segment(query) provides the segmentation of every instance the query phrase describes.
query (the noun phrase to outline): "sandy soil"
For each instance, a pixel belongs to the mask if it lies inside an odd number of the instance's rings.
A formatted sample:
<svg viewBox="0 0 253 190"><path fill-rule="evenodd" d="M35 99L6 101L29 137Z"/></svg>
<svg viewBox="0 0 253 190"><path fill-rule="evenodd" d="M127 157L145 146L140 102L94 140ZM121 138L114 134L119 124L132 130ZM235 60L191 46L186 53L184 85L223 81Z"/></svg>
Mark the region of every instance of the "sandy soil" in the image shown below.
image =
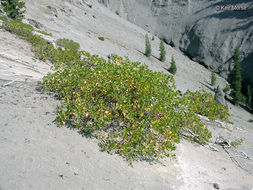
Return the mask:
<svg viewBox="0 0 253 190"><path fill-rule="evenodd" d="M178 158L164 160L160 163L149 164L145 162L135 162L131 168L120 156L100 152L95 139L88 139L79 135L77 131L73 131L66 128L57 128L54 123L56 107L60 102L49 95L36 90L36 81L40 80L50 69L50 64L34 60L28 43L6 32L0 30L0 150L0 190L55 189L85 190L102 189L170 189L193 190L213 189L216 182L221 189L232 190L245 190L253 188L252 164L253 152L252 123L247 122L253 116L241 108L229 105L232 116L233 126L217 122L205 121L213 133L212 144L220 135L230 141L240 138L244 139L243 145L238 148L229 148L227 153L220 145L214 144L205 147L185 141L179 144L176 153ZM52 33L54 39L66 37L81 43L81 49L104 56L114 53L121 55L128 55L131 59L144 62L153 70L167 72L163 67L169 67L169 62L162 63L157 60L159 43L157 38L152 42L153 56L149 60L143 54L143 48L145 31L123 20L94 2L92 9L85 5L79 6L57 0L53 2L45 0L32 1L26 0L27 6L27 18L35 19L43 25L42 29ZM169 46L166 47L168 61L173 54L178 66L178 72L175 77L177 88L184 92L188 89L195 90L202 88L210 91L210 72L203 67L184 56ZM98 36L105 36L104 42L97 39ZM225 85L224 79L218 78L219 83ZM47 8L47 4L53 6L57 11Z"/></svg>

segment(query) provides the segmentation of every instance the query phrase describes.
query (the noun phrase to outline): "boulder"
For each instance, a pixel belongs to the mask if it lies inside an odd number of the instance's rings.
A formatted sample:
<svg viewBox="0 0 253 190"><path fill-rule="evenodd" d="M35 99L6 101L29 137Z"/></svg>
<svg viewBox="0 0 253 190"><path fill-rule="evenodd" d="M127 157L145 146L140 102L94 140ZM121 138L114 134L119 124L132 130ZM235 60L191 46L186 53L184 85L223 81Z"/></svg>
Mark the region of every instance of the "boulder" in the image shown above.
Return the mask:
<svg viewBox="0 0 253 190"><path fill-rule="evenodd" d="M226 106L225 95L225 94L222 89L220 85L219 85L216 90L215 95L215 100L220 104Z"/></svg>
<svg viewBox="0 0 253 190"><path fill-rule="evenodd" d="M33 31L33 34L36 35L37 35L44 39L47 43L51 43L56 49L57 47L55 41L55 39L54 39L50 36L45 35L36 31Z"/></svg>

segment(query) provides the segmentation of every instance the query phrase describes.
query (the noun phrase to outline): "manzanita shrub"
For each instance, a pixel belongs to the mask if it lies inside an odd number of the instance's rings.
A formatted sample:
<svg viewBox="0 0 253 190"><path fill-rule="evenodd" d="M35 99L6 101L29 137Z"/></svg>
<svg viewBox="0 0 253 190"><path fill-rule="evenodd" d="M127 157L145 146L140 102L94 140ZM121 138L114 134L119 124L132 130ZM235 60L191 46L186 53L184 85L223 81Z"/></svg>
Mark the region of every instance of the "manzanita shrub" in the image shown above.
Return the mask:
<svg viewBox="0 0 253 190"><path fill-rule="evenodd" d="M227 107L217 103L212 94L207 92L203 90L199 90L201 91L192 92L188 91L184 94L183 98L184 104L188 106L188 108L192 109L194 112L204 116L207 116L209 119L214 120L219 119L223 121L227 121L230 116L228 112L228 108Z"/></svg>
<svg viewBox="0 0 253 190"><path fill-rule="evenodd" d="M136 159L156 159L170 155L172 150L175 150L175 143L179 143L180 135L183 131L191 130L196 136L197 141L201 143L206 143L210 137L210 133L193 111L185 108L179 95L175 88L173 77L160 72L154 72L148 69L148 67L137 62L132 62L127 58L124 59L114 55L107 61L97 56L91 56L88 53L82 52L84 57L83 64L76 64L69 66L45 77L42 83L47 90L57 93L64 102L58 109L57 123L61 126L66 125L74 127L79 129L83 132L94 136L101 141L99 144L102 150L105 150L111 153L115 152L123 156L129 161Z"/></svg>
<svg viewBox="0 0 253 190"><path fill-rule="evenodd" d="M176 90L173 76L162 73L149 70L147 66L137 62L131 62L127 57L122 58L114 54L107 60L95 55L91 55L84 51L79 51L80 45L72 40L64 39L57 40L58 49L37 35L33 35L33 28L19 21L15 21L10 19L0 18L3 22L3 28L29 41L32 45L32 50L35 54L35 57L44 61L48 60L54 63L54 68L55 72L44 77L40 84L42 84L44 89L56 93L61 100L62 104L58 108L58 114L56 120L59 126L67 126L79 129L83 133L96 137L102 150L111 153L118 153L131 163L134 160L152 160L170 156L176 145L182 136L203 144L209 141L211 134L201 121L196 113L207 116L212 119L225 119L229 116L227 108L217 104L211 95L203 91L197 92L187 92L182 98Z"/></svg>

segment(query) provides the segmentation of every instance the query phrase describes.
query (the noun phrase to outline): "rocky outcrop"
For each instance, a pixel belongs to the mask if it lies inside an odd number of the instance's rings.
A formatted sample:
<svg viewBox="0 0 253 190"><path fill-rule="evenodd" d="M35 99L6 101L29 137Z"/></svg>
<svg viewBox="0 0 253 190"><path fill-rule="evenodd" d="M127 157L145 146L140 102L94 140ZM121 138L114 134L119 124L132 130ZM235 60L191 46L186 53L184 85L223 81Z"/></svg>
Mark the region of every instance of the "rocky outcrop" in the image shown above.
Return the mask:
<svg viewBox="0 0 253 190"><path fill-rule="evenodd" d="M205 0L202 1L196 0L112 0L98 0L113 11L118 13L128 20L166 40L166 42L182 51L192 59L201 63L210 69L215 71L225 78L227 78L233 67L233 63L232 58L235 48L239 47L241 55L242 74L245 82L253 86L253 11L253 4L252 0L233 0L227 1L217 0L213 1Z"/></svg>
<svg viewBox="0 0 253 190"><path fill-rule="evenodd" d="M227 106L226 103L225 98L225 94L222 89L220 85L219 85L216 90L215 95L215 97L214 97L217 102L222 105Z"/></svg>

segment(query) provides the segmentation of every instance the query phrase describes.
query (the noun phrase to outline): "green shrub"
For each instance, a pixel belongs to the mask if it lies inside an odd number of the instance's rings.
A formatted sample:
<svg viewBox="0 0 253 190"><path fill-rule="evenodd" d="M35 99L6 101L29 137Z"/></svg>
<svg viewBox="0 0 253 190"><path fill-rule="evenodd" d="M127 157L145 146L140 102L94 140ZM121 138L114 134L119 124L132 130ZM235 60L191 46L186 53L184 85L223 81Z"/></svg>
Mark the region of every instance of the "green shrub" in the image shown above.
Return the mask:
<svg viewBox="0 0 253 190"><path fill-rule="evenodd" d="M171 62L171 66L169 70L170 73L174 75L175 73L176 75L177 69L176 64L173 56L172 55Z"/></svg>
<svg viewBox="0 0 253 190"><path fill-rule="evenodd" d="M5 30L15 34L26 39L30 36L32 35L32 31L34 30L33 27L27 24L22 23L21 21L9 19L8 21L8 19L4 19L3 22L3 29L5 29Z"/></svg>
<svg viewBox="0 0 253 190"><path fill-rule="evenodd" d="M160 61L164 62L165 60L166 62L166 50L165 49L163 40L161 40L160 43Z"/></svg>
<svg viewBox="0 0 253 190"><path fill-rule="evenodd" d="M12 19L18 20L22 20L24 16L25 9L26 7L25 8L25 3L21 1L20 3L19 0L1 0L0 2L1 6L3 9L3 10L7 15L9 17Z"/></svg>
<svg viewBox="0 0 253 190"><path fill-rule="evenodd" d="M212 72L211 77L211 85L214 86L215 86L216 82L217 78L216 80L216 76L214 72Z"/></svg>
<svg viewBox="0 0 253 190"><path fill-rule="evenodd" d="M237 139L231 142L231 144L233 147L237 147L242 145L243 143L243 139L241 138L239 139Z"/></svg>
<svg viewBox="0 0 253 190"><path fill-rule="evenodd" d="M214 120L219 119L223 121L228 119L229 116L228 109L227 107L219 104L215 101L213 95L210 93L205 92L204 90L199 90L201 91L192 92L188 91L184 94L183 98L184 104L188 106L190 109L194 110L194 112L204 116L207 116L209 119Z"/></svg>
<svg viewBox="0 0 253 190"><path fill-rule="evenodd" d="M77 51L80 49L80 45L76 42L75 42L72 40L67 39L63 38L64 39L58 39L56 42L57 45L64 48L64 49L68 49L72 50Z"/></svg>
<svg viewBox="0 0 253 190"><path fill-rule="evenodd" d="M175 143L179 142L179 133L185 131L193 131L196 135L194 139L201 143L207 142L211 135L192 110L185 110L181 103L179 94L175 90L174 80L172 76L167 75L163 73L153 72L143 65L114 55L107 62L103 59L96 56L90 56L87 52L85 59L88 66L78 64L74 64L45 77L42 83L46 89L58 93L59 97L63 99L64 103L58 109L57 121L59 125L69 125L79 129L83 132L93 135L100 140L99 144L102 150L119 153L129 161L136 159L155 159L171 155L171 150L175 150ZM168 87L168 80L170 84Z"/></svg>
<svg viewBox="0 0 253 190"><path fill-rule="evenodd" d="M100 37L102 36L98 37L99 40L104 41L104 37Z"/></svg>
<svg viewBox="0 0 253 190"><path fill-rule="evenodd" d="M31 33L35 30L30 25L22 23L21 21L13 20L10 19L10 21L6 20L3 23L3 28L8 31L17 35L25 39L31 43L32 45L32 50L35 54L35 57L41 60L45 61L49 60L50 61L56 65L66 64L70 64L70 65L77 62L80 63L81 61L79 51L80 45L72 40L66 39L58 39L57 42L56 42L58 46L63 47L61 48L55 49L53 45L37 35L33 35L33 33Z"/></svg>
<svg viewBox="0 0 253 190"><path fill-rule="evenodd" d="M153 42L155 38L155 37L153 35L152 40Z"/></svg>
<svg viewBox="0 0 253 190"><path fill-rule="evenodd" d="M145 55L148 57L152 56L151 55L151 46L147 33L145 36L145 47L146 45L145 50Z"/></svg>

